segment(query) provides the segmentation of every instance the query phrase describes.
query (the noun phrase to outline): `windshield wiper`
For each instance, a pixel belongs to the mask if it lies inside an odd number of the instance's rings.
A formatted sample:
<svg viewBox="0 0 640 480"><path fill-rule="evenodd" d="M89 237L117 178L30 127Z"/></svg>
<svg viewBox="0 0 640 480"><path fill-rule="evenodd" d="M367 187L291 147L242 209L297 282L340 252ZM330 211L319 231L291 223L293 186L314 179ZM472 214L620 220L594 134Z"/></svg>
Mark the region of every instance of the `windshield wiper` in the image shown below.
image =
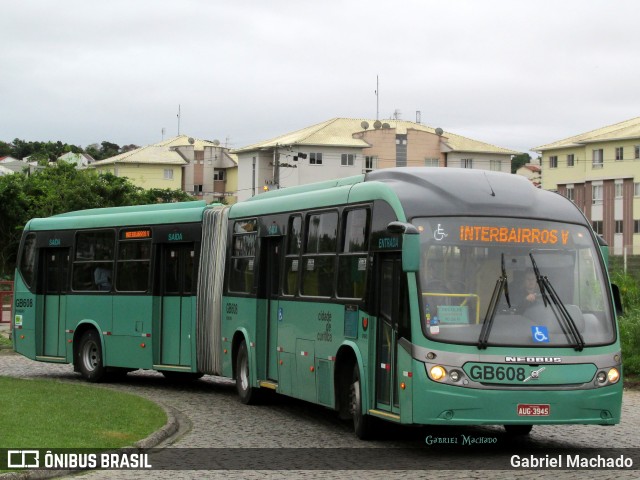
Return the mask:
<svg viewBox="0 0 640 480"><path fill-rule="evenodd" d="M565 335L573 337L574 341L573 347L577 351L582 351L585 345L584 339L579 331L575 322L562 301L553 287L548 277L542 276L538 268L532 253L529 254L531 260L534 272L543 300L545 307L549 306L553 312Z"/></svg>
<svg viewBox="0 0 640 480"><path fill-rule="evenodd" d="M496 282L494 289L484 321L478 341L477 349L486 349L488 344L488 340L494 319L496 315L497 309L502 292L504 291L506 300L510 309L511 306L508 289L508 283L504 260L504 254L501 254L501 275Z"/></svg>

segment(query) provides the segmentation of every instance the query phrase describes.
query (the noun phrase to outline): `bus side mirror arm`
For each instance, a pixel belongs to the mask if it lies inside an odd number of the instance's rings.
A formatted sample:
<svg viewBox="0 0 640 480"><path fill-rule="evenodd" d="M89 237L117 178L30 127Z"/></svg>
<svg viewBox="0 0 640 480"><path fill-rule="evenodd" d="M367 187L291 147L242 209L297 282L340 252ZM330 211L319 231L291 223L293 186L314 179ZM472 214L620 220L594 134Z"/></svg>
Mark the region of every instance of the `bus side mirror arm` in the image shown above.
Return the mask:
<svg viewBox="0 0 640 480"><path fill-rule="evenodd" d="M404 272L418 272L420 269L420 242L418 229L411 223L395 221L388 224L387 229L388 232L394 234L403 234L402 255L402 266Z"/></svg>

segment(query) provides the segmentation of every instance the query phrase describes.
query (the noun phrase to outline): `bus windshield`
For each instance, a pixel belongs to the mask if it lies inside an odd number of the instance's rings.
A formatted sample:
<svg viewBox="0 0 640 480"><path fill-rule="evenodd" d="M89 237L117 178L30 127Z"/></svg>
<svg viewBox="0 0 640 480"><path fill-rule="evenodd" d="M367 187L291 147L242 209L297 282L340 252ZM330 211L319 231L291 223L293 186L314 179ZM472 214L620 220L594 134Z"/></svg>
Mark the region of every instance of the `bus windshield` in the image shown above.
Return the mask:
<svg viewBox="0 0 640 480"><path fill-rule="evenodd" d="M421 292L421 321L424 334L431 340L450 343L475 344L480 348L489 346L573 347L579 350L585 347L612 343L615 339L613 316L607 300L608 289L591 233L583 226L546 221L508 218L452 217L413 219L420 233L421 247L420 288Z"/></svg>

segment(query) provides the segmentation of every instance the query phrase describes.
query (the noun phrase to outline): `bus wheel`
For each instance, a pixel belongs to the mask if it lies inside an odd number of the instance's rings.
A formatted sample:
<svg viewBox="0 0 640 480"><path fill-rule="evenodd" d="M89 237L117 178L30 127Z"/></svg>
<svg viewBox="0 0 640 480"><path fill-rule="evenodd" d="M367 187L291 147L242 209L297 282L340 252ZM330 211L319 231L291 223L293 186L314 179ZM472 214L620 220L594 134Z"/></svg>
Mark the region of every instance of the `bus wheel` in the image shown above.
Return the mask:
<svg viewBox="0 0 640 480"><path fill-rule="evenodd" d="M99 382L103 380L106 374L106 370L103 364L103 360L101 342L98 333L93 330L88 330L80 339L77 356L77 360L80 372L84 378L90 382Z"/></svg>
<svg viewBox="0 0 640 480"><path fill-rule="evenodd" d="M236 388L241 402L248 405L256 403L258 395L258 390L250 385L250 376L249 357L246 342L243 340L239 348L236 360Z"/></svg>
<svg viewBox="0 0 640 480"><path fill-rule="evenodd" d="M350 388L350 407L354 425L354 429L356 436L362 440L366 440L372 438L372 418L368 415L362 413L362 392L359 368L357 362L354 366L352 381Z"/></svg>
<svg viewBox="0 0 640 480"><path fill-rule="evenodd" d="M512 436L523 436L527 435L532 431L533 425L504 425L505 431L507 435Z"/></svg>

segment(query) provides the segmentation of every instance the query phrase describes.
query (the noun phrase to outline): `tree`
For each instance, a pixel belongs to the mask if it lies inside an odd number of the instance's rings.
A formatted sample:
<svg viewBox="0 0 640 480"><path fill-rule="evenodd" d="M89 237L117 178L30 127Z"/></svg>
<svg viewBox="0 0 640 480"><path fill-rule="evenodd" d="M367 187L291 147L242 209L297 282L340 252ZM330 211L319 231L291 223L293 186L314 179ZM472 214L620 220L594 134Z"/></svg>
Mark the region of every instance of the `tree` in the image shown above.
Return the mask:
<svg viewBox="0 0 640 480"><path fill-rule="evenodd" d="M106 141L101 142L100 157L102 159L109 158L116 155L120 154L120 147L116 144Z"/></svg>
<svg viewBox="0 0 640 480"><path fill-rule="evenodd" d="M131 183L128 179L110 174L99 174L94 170L78 170L71 164L60 162L60 164L49 165L29 176L22 173L0 176L0 265L0 274L12 274L15 265L20 238L25 224L30 218L45 217L62 213L93 208L108 207L192 200L190 196L180 190L160 189L145 190Z"/></svg>
<svg viewBox="0 0 640 480"><path fill-rule="evenodd" d="M531 159L530 155L527 153L523 153L513 157L511 163L511 173L516 173L516 171L527 163L529 163Z"/></svg>

